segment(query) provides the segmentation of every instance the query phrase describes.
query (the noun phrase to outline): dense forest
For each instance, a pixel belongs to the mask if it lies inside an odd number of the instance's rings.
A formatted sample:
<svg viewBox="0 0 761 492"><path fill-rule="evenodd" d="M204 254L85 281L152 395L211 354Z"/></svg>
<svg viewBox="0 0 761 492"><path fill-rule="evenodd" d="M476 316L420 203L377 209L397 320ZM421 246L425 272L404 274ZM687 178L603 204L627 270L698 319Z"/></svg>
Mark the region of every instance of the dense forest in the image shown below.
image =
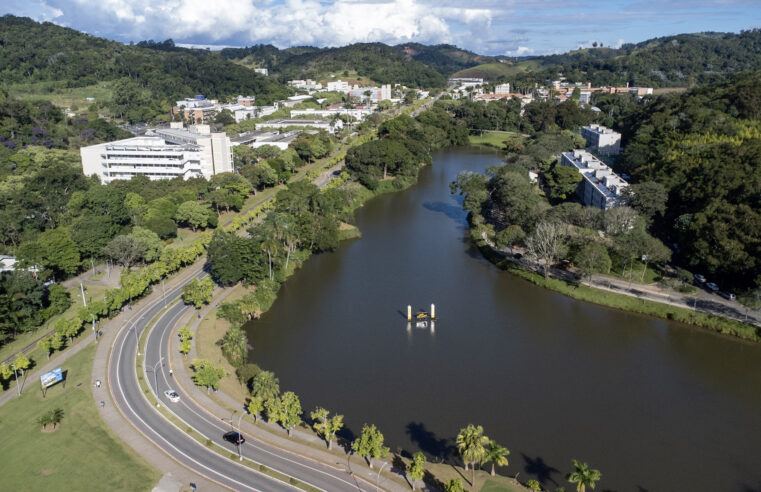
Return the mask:
<svg viewBox="0 0 761 492"><path fill-rule="evenodd" d="M0 18L0 79L5 84L30 84L38 82L64 81L68 87L84 87L112 80L113 100L109 109L116 115L132 121L144 121L168 112L175 101L197 94L224 99L241 94L254 94L260 102L265 104L287 97L290 93L286 87L272 79L256 74L252 70L226 60L211 51L176 48L171 40L161 43L147 42L132 46L96 37L49 23L38 23L30 19L7 15Z"/></svg>
<svg viewBox="0 0 761 492"><path fill-rule="evenodd" d="M256 46L249 48L234 48L221 50L220 56L228 59L243 60L249 64L266 67L283 81L308 78L321 79L334 75L338 78L353 74L370 79L380 84L398 83L411 87L444 87L445 78L433 68L412 59L399 50L381 43L363 43L337 48L291 48L284 50L278 50L270 45Z"/></svg>
<svg viewBox="0 0 761 492"><path fill-rule="evenodd" d="M634 86L655 87L689 87L700 84L724 81L737 72L761 69L761 29L752 29L737 34L729 33L708 33L684 34L647 40L636 44L625 44L619 48L597 47L569 52L565 54L533 57L529 60L534 64L528 71L515 75L518 81L543 83L547 80L555 80L559 71L571 82L591 82L593 86L613 85L622 86L628 83Z"/></svg>
<svg viewBox="0 0 761 492"><path fill-rule="evenodd" d="M423 63L434 69L443 75L448 76L458 71L472 67L480 64L494 62L494 58L477 54L457 47L452 45L442 44L429 46L418 43L408 43L394 46L416 61Z"/></svg>
<svg viewBox="0 0 761 492"><path fill-rule="evenodd" d="M761 276L761 120L761 71L737 75L730 82L697 88L684 94L658 98L634 111L623 123L625 151L621 159L621 167L630 173L636 181L651 180L662 184L668 192L667 207L662 217L657 217L655 224L658 234L670 243L674 243L685 263L730 285L747 286Z"/></svg>

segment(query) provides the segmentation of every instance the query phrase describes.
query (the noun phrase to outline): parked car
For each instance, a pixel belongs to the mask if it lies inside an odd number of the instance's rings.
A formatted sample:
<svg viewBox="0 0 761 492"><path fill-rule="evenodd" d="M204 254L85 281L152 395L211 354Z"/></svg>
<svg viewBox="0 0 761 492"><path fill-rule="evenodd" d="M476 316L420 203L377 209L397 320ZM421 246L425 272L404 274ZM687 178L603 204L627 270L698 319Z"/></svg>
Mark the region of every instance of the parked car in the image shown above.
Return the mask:
<svg viewBox="0 0 761 492"><path fill-rule="evenodd" d="M223 437L226 441L239 445L244 443L245 439L243 435L235 431L231 431L226 433Z"/></svg>
<svg viewBox="0 0 761 492"><path fill-rule="evenodd" d="M706 288L712 292L716 292L719 291L719 286L716 284L712 282L708 282L704 285L706 285Z"/></svg>
<svg viewBox="0 0 761 492"><path fill-rule="evenodd" d="M736 300L736 298L735 294L728 292L720 292L719 294L723 297L727 299L732 301Z"/></svg>
<svg viewBox="0 0 761 492"><path fill-rule="evenodd" d="M172 402L178 402L180 399L180 395L175 391L171 389L169 389L163 392L167 399L168 399Z"/></svg>
<svg viewBox="0 0 761 492"><path fill-rule="evenodd" d="M706 278L703 276L699 274L695 274L694 277L696 281L700 283L704 283L706 282Z"/></svg>

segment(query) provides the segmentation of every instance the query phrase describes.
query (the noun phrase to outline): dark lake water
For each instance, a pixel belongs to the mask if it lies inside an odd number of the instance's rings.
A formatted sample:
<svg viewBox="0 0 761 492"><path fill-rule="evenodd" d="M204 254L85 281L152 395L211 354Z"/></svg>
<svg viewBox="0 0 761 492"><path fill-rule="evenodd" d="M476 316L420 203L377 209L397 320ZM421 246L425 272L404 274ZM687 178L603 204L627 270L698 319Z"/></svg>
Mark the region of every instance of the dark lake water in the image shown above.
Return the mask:
<svg viewBox="0 0 761 492"><path fill-rule="evenodd" d="M407 191L375 198L357 212L356 221L364 237L342 245L335 253L314 256L282 288L272 310L246 327L254 348L249 358L278 375L282 389L296 391L306 412L319 405L344 415L348 430L357 434L364 422L377 424L392 450L425 451L431 457L448 457L459 429L470 423L483 425L486 433L511 451L509 466L502 474L538 477L550 491L559 486L574 489L564 478L576 457L604 473L597 490L741 492L761 491L761 347L727 339L697 329L583 303L531 285L492 266L469 244L466 220L459 199L450 195L448 185L463 169L478 172L501 161L497 155L472 149L457 149L436 154L433 166L422 170L419 184ZM408 304L423 310L434 302L439 319L434 329L408 329L403 314Z"/></svg>

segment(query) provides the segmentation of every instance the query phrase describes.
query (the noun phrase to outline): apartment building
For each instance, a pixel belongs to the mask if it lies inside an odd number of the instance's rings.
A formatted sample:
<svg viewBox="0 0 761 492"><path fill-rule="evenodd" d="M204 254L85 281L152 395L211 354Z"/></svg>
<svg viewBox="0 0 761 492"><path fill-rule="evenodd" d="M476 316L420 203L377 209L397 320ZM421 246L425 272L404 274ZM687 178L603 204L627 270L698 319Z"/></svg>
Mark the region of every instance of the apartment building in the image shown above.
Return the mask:
<svg viewBox="0 0 761 492"><path fill-rule="evenodd" d="M621 134L601 125L593 124L589 126L582 127L581 132L582 137L586 140L588 148L603 155L616 155L620 152Z"/></svg>
<svg viewBox="0 0 761 492"><path fill-rule="evenodd" d="M627 182L613 172L607 165L585 150L576 150L561 154L560 163L562 165L576 168L582 174L583 180L579 183L576 193L584 205L597 207L603 210L623 205L621 194L624 188L628 186Z"/></svg>

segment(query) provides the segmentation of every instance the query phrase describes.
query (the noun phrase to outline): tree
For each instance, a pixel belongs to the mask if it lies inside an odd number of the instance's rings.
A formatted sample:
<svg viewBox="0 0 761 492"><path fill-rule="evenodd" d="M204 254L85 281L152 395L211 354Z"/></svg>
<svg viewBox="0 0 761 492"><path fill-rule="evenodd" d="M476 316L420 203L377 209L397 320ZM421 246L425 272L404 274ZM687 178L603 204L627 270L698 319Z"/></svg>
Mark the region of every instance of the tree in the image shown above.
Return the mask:
<svg viewBox="0 0 761 492"><path fill-rule="evenodd" d="M160 256L164 246L164 242L162 241L157 233L149 229L141 227L134 227L132 233L128 236L134 239L141 248L141 258L146 262L152 262L158 259Z"/></svg>
<svg viewBox="0 0 761 492"><path fill-rule="evenodd" d="M471 487L474 485L475 475L475 463L481 462L486 454L485 446L490 442L488 437L484 435L483 427L470 424L465 428L460 430L456 438L456 443L457 449L464 462L466 472L470 464L472 471Z"/></svg>
<svg viewBox="0 0 761 492"><path fill-rule="evenodd" d="M279 420L288 432L290 438L293 427L301 423L302 410L299 398L295 393L289 391L284 393L281 398L282 412Z"/></svg>
<svg viewBox="0 0 761 492"><path fill-rule="evenodd" d="M190 339L182 339L180 347L180 351L184 356L186 358L192 347Z"/></svg>
<svg viewBox="0 0 761 492"><path fill-rule="evenodd" d="M575 471L569 474L567 478L570 483L576 484L576 488L577 492L585 492L587 486L594 490L597 481L601 480L601 471L594 469L590 469L588 463L582 463L575 459L572 461Z"/></svg>
<svg viewBox="0 0 761 492"><path fill-rule="evenodd" d="M215 117L215 123L225 125L231 125L236 123L235 117L229 109L224 109L218 113Z"/></svg>
<svg viewBox="0 0 761 492"><path fill-rule="evenodd" d="M445 492L464 492L464 488L462 482L459 478L451 479L446 482L444 486Z"/></svg>
<svg viewBox="0 0 761 492"><path fill-rule="evenodd" d="M188 224L194 232L198 228L205 228L208 223L208 211L204 206L194 201L186 201L179 205L175 213L174 217L180 222Z"/></svg>
<svg viewBox="0 0 761 492"><path fill-rule="evenodd" d="M247 408L248 412L252 415L256 422L257 417L264 409L264 400L260 397L256 396L252 396L249 401Z"/></svg>
<svg viewBox="0 0 761 492"><path fill-rule="evenodd" d="M248 349L248 343L246 333L238 326L232 325L220 341L221 348L223 354L234 367L241 367L245 362Z"/></svg>
<svg viewBox="0 0 761 492"><path fill-rule="evenodd" d="M42 339L38 342L38 346L42 348L46 351L48 360L53 351L58 350L63 346L64 342L64 337L59 333L57 332L52 335L48 337Z"/></svg>
<svg viewBox="0 0 761 492"><path fill-rule="evenodd" d="M611 261L606 247L602 244L593 241L582 246L575 256L574 260L576 265L590 281L592 276L597 273L602 272L609 273L611 266Z"/></svg>
<svg viewBox="0 0 761 492"><path fill-rule="evenodd" d="M68 337L71 344L73 341L73 337L77 335L82 328L83 322L79 317L76 317L71 319L67 320L62 319L57 322L55 326L55 331L62 337Z"/></svg>
<svg viewBox="0 0 761 492"><path fill-rule="evenodd" d="M197 309L201 308L203 304L208 304L211 300L213 294L214 284L213 280L209 277L206 277L201 280L194 278L182 288L182 296L185 303L193 304Z"/></svg>
<svg viewBox="0 0 761 492"><path fill-rule="evenodd" d="M422 452L417 452L413 454L412 460L408 465L407 463L406 473L412 485L412 490L415 491L415 481L424 478L426 458Z"/></svg>
<svg viewBox="0 0 761 492"><path fill-rule="evenodd" d="M638 212L650 223L656 215L662 216L666 211L666 205L668 198L668 193L666 189L662 184L652 181L645 181L645 182L634 184L624 188L622 196L634 210Z"/></svg>
<svg viewBox="0 0 761 492"><path fill-rule="evenodd" d="M54 429L55 429L57 425L61 422L64 417L64 413L63 409L59 408L54 408L50 413L50 423L53 424Z"/></svg>
<svg viewBox="0 0 761 492"><path fill-rule="evenodd" d="M17 356L11 364L11 368L12 366L16 370L20 371L22 378L25 372L31 365L31 360L22 354L18 354Z"/></svg>
<svg viewBox="0 0 761 492"><path fill-rule="evenodd" d="M364 424L362 430L360 437L353 442L352 449L357 455L366 459L371 469L374 467L370 458L380 458L387 455L389 448L384 446L384 437L374 424L372 425Z"/></svg>
<svg viewBox="0 0 761 492"><path fill-rule="evenodd" d="M252 396L261 398L265 402L278 397L280 393L279 384L279 380L276 378L274 373L270 371L262 371L253 378L252 389Z"/></svg>
<svg viewBox="0 0 761 492"><path fill-rule="evenodd" d="M283 406L281 398L277 396L264 401L264 407L266 414L268 422L272 423L276 423L281 421L283 413Z"/></svg>
<svg viewBox="0 0 761 492"><path fill-rule="evenodd" d="M535 231L526 241L527 252L530 257L541 263L544 270L545 279L548 279L551 266L558 260L565 250L564 238L559 224L542 220L537 225Z"/></svg>
<svg viewBox="0 0 761 492"><path fill-rule="evenodd" d="M511 453L508 449L501 446L494 440L490 440L484 456L481 461L481 464L490 463L492 464L491 471L491 476L495 476L495 466L506 467L508 466L507 456Z"/></svg>
<svg viewBox="0 0 761 492"><path fill-rule="evenodd" d="M551 188L550 197L556 201L561 201L565 200L574 194L577 188L579 182L583 179L581 173L574 167L560 165L556 164L549 173L545 175L547 185Z"/></svg>
<svg viewBox="0 0 761 492"><path fill-rule="evenodd" d="M529 479L526 484L529 489L535 492L540 492L542 491L542 487L540 482L539 481L534 479Z"/></svg>
<svg viewBox="0 0 761 492"><path fill-rule="evenodd" d="M103 250L103 253L129 270L136 259L143 257L145 253L145 245L141 243L133 236L120 235L113 238L106 246Z"/></svg>
<svg viewBox="0 0 761 492"><path fill-rule="evenodd" d="M328 449L332 450L332 441L335 435L343 426L343 415L335 415L332 417L329 416L329 411L319 406L316 410L310 413L310 418L314 421L313 426L314 430L324 438L328 445Z"/></svg>
<svg viewBox="0 0 761 492"><path fill-rule="evenodd" d="M36 422L42 426L42 430L45 430L47 425L51 424L51 416L50 412L47 412L37 418Z"/></svg>
<svg viewBox="0 0 761 492"><path fill-rule="evenodd" d="M216 391L219 387L219 382L225 374L224 369L220 368L215 368L208 360L202 359L195 359L192 364L194 371L192 378L194 382L197 386L202 386L207 388L207 394L212 388Z"/></svg>
<svg viewBox="0 0 761 492"><path fill-rule="evenodd" d="M525 233L519 225L513 224L500 231L496 234L495 241L497 246L502 249L506 247L510 247L510 253L513 254L513 249L515 244L521 241L525 238Z"/></svg>

